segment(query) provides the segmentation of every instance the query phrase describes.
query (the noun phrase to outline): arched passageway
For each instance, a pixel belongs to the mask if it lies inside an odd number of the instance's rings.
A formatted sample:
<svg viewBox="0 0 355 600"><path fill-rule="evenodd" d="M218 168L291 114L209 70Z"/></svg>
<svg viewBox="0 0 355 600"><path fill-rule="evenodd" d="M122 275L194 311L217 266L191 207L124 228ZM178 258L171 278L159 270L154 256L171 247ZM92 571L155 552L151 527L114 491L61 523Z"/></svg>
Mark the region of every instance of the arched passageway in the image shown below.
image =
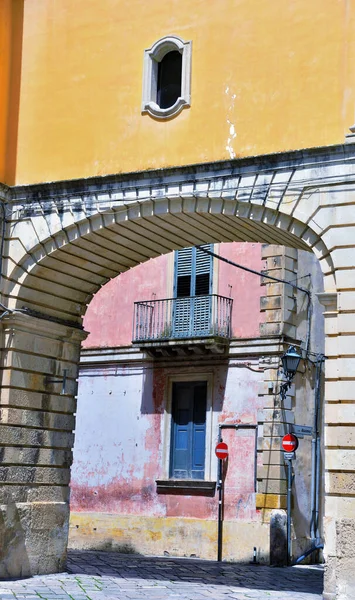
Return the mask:
<svg viewBox="0 0 355 600"><path fill-rule="evenodd" d="M326 391L326 488L325 516L328 572L326 597L333 598L336 590L352 584L348 557L339 557L339 544L353 540L354 497L350 491L353 478L353 374L354 353L352 349L354 299L353 186L354 154L350 147L336 147L232 162L116 177L3 189L9 217L6 231L2 303L9 309L3 314L2 405L2 466L3 539L2 576L61 570L65 559L68 519L68 488L73 438L77 368L81 341L85 335L81 327L82 317L92 296L110 278L152 257L180 248L208 242L255 241L313 251L318 258L323 273L327 344ZM65 395L60 397L62 373L67 369Z"/></svg>

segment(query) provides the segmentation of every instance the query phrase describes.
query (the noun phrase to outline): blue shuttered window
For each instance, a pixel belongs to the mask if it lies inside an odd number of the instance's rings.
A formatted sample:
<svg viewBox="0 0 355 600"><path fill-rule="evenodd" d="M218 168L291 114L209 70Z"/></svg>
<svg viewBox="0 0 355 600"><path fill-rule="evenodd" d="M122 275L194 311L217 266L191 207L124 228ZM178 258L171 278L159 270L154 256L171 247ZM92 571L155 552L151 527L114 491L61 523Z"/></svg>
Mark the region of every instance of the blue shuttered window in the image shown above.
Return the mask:
<svg viewBox="0 0 355 600"><path fill-rule="evenodd" d="M206 416L207 381L200 382L173 382L172 413L171 451L170 462L170 477L176 479L204 479L205 465Z"/></svg>
<svg viewBox="0 0 355 600"><path fill-rule="evenodd" d="M174 303L173 326L173 337L180 337L196 335L197 336L209 335L211 318L212 271L213 263L212 257L208 255L196 248L186 248L175 252L174 295L176 299ZM205 245L204 248L212 250L212 245Z"/></svg>

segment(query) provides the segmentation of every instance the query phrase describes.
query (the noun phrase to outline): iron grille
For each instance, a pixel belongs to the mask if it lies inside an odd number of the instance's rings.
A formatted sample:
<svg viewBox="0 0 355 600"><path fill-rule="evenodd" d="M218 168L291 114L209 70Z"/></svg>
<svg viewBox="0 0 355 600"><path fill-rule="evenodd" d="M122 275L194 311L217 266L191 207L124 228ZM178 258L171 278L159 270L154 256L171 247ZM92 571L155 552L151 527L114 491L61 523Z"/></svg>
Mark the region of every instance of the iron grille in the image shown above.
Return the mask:
<svg viewBox="0 0 355 600"><path fill-rule="evenodd" d="M215 336L227 338L231 338L231 316L233 299L213 294L187 297L143 301L135 302L133 338L133 342L140 342L175 339L189 339L199 337L211 337Z"/></svg>

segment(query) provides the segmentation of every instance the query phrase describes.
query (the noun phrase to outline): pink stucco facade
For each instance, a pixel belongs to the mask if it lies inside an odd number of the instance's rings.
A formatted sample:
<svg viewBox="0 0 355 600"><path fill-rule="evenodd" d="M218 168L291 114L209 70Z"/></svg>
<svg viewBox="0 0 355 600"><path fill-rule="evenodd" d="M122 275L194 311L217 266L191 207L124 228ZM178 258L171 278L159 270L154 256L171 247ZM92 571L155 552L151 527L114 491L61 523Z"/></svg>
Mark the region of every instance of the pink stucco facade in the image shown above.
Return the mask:
<svg viewBox="0 0 355 600"><path fill-rule="evenodd" d="M94 547L110 539L126 539L122 526L113 532L105 519L114 514L116 519L140 519L143 528L153 528L160 540L144 545L142 533L137 525L129 537L130 548L145 553L187 554L186 543L193 555L213 557L216 551L215 539L218 508L218 495L215 489L206 492L158 488L157 482L168 477L171 412L169 397L173 380L209 379L209 400L207 421L205 478L212 482L217 480L218 461L214 453L220 424L247 423L257 425L262 402L258 392L263 376L256 359L235 356L197 355L189 359L170 360L163 365L131 346L132 340L134 301L173 298L174 258L172 254L153 259L123 274L106 284L96 295L87 310L84 325L89 334L84 344L87 361L83 363L79 383L78 411L71 485L72 545ZM225 484L224 517L226 524L254 522L260 528L264 527L262 512L256 508L255 461L259 460L256 451L256 428L249 430L224 430L223 437L230 447L230 456L224 467ZM213 267L213 293L233 299L232 340L258 338L263 315L260 311L260 297L263 293L259 278L214 258ZM216 244L213 249L223 257L258 271L264 267L259 243ZM186 539L194 524L206 522L213 529L213 534L200 531L200 548L195 548L193 538L188 545ZM164 533L163 523L180 523L175 534ZM237 550L226 542L225 552L232 558ZM105 533L97 539L98 531L105 529Z"/></svg>
<svg viewBox="0 0 355 600"><path fill-rule="evenodd" d="M285 508L286 490L283 478L284 461L280 457L281 429L271 423L279 416L279 349L282 338L280 326L281 308L271 295L272 310L265 312L266 287L261 277L214 258L212 287L213 293L233 299L231 337L218 347L218 340L213 342L212 350L204 340L148 340L148 345L132 344L134 303L172 298L174 293L174 256L170 254L153 259L126 272L108 283L96 294L86 313L84 325L89 334L85 342L81 360L73 465L71 475L71 509L70 546L77 548L102 548L158 555L195 556L214 559L217 553L218 477L218 461L214 451L220 433L229 446L229 458L224 464L223 528L223 557L229 560L251 560L256 546L258 561L268 562L270 558L270 519L273 506ZM193 479L188 485L172 477L171 454L173 423L173 387L177 381L190 384L194 381L207 383L205 457L203 487ZM310 507L310 451L307 439L298 452L300 457L295 467L294 528L300 540L297 547L301 550L307 542ZM215 244L213 250L222 257L258 272L279 268L283 250L263 248L259 243ZM312 417L312 376L308 381L302 374L297 385L297 402L287 398L287 417L292 423L295 413L298 423L310 424ZM302 256L290 277L311 273L314 290L320 285L319 266L307 255ZM302 340L308 330L301 311L305 299L300 294L298 315L293 330ZM322 333L316 309L312 324L312 338L315 348ZM292 326L291 317L285 311L286 327ZM249 430L235 427L248 424ZM221 424L234 427L221 430ZM265 497L271 506L263 506ZM294 259L290 258L287 263L290 268ZM156 344L162 351L156 355Z"/></svg>
<svg viewBox="0 0 355 600"><path fill-rule="evenodd" d="M142 527L136 523L128 537L130 548L143 553L165 553L183 555L189 552L197 556L213 557L216 551L216 528L218 509L218 495L215 488L207 492L158 488L157 482L169 478L169 452L171 420L171 382L175 380L209 379L209 391L206 437L205 478L212 483L217 481L218 461L214 453L220 424L250 423L256 426L250 430L223 430L223 437L230 447L230 457L224 465L225 488L224 499L224 521L233 525L251 522L265 529L262 512L256 508L256 462L261 460L256 451L258 413L262 407L262 398L257 394L264 376L256 358L238 356L238 351L223 355L198 355L187 358L169 359L164 365L132 346L134 302L174 297L174 258L172 254L150 260L110 281L97 293L87 310L84 325L89 334L85 342L82 368L79 383L78 410L71 488L72 531L71 538L73 546L96 547L110 539L127 541L127 531L123 526L115 529L108 519L115 514L115 520L126 519L126 527L139 517ZM260 298L263 293L259 278L214 258L213 265L213 293L233 299L231 341L258 338L263 315L260 311ZM261 245L256 243L215 244L213 251L230 260L260 272L265 266L261 256ZM198 535L198 548L191 533L196 523L205 523L213 529L212 533L202 528ZM225 553L232 558L237 556L235 544L226 540ZM144 545L143 530L154 528L153 539Z"/></svg>
<svg viewBox="0 0 355 600"><path fill-rule="evenodd" d="M157 482L165 478L164 467L166 460L166 428L170 424L166 409L169 378L210 377L213 383L211 410L213 414L209 442L212 450L210 454L210 480L216 482L218 461L213 451L218 440L218 423L257 423L257 415L262 403L257 393L263 375L242 368L238 360L237 365L215 366L211 363L181 368L157 368L152 372L150 365L142 366L138 369L122 365L115 369L91 367L81 372L75 449L71 488L71 546L79 548L104 548L145 554L191 556L214 559L217 552L218 493L185 490L168 490L158 491ZM256 436L253 430L225 430L223 437L230 449L229 459L224 464L224 558L240 560L251 559L256 539L267 538L268 527L261 511L256 508L255 467L256 453ZM261 534L242 545L235 528L247 528L251 522ZM258 550L260 560L267 561L267 542Z"/></svg>
<svg viewBox="0 0 355 600"><path fill-rule="evenodd" d="M168 291L168 282L167 273L169 256L163 255L135 267L123 273L119 276L109 281L94 297L87 311L84 321L84 328L88 331L89 335L83 345L84 348L95 347L106 347L125 346L131 344L132 340L133 316L133 310L134 302L138 300L150 300L154 298L166 298Z"/></svg>
<svg viewBox="0 0 355 600"><path fill-rule="evenodd" d="M164 448L164 410L166 399L168 378L181 374L181 369L158 369L151 375L148 366L138 374L125 369L125 375L119 370L116 374L103 369L83 372L80 382L81 413L76 430L76 458L72 472L71 510L76 511L99 511L110 513L173 517L186 517L208 519L216 519L217 497L182 494L156 492L156 481L163 478ZM213 377L213 411L215 415L212 436L213 448L217 442L218 423L257 423L257 412L260 407L257 394L260 374L237 368L214 367L210 365L206 369L194 368L184 369L186 379L201 372L201 377L207 373ZM255 431L227 431L222 434L230 449L230 456L226 470L225 519L253 519L258 518L255 508L255 484L254 480L255 456ZM211 459L211 478L216 481L217 459L212 452Z"/></svg>
<svg viewBox="0 0 355 600"><path fill-rule="evenodd" d="M173 256L165 255L148 261L124 273L104 285L91 302L84 319L84 327L90 333L83 344L83 348L128 346L132 341L134 301L163 299L173 296ZM217 262L215 268L215 290L219 295L233 298L232 324L232 337L258 337L262 313L260 313L260 297L263 293L260 284L260 279L254 275L238 269L224 262ZM261 257L261 246L257 243L229 243L215 246L215 250L223 257L260 272L264 267Z"/></svg>
<svg viewBox="0 0 355 600"><path fill-rule="evenodd" d="M222 261L218 263L218 294L233 298L232 323L232 337L254 337L259 335L259 327L263 317L260 311L260 296L264 293L260 283L260 278L252 274L234 267ZM265 268L265 262L261 257L261 245L257 243L235 243L221 244L219 247L219 254L224 258L241 265L260 272Z"/></svg>

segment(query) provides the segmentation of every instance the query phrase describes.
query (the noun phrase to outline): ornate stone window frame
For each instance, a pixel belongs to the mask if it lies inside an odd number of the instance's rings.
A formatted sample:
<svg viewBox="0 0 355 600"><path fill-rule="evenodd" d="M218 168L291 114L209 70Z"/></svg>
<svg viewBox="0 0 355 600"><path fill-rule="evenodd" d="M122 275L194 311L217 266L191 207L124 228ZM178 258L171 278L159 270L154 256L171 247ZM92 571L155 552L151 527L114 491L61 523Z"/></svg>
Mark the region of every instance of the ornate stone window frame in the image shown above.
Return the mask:
<svg viewBox="0 0 355 600"><path fill-rule="evenodd" d="M216 440L218 427L213 405L213 388L214 377L212 372L201 371L197 373L186 372L178 375L169 375L166 382L165 394L165 398L163 444L163 453L162 476L158 481L161 482L157 487L176 487L176 481L181 481L179 480L169 479L170 466L171 444L172 408L173 383L181 381L207 381L206 412L206 431L205 454L205 472L204 483L210 482L215 483L217 475L217 461L212 450L212 442L214 438L214 433ZM180 480L185 483L188 481L200 481L198 480ZM184 489L188 486L182 485ZM197 483L196 488L201 484ZM170 485L166 483L170 481Z"/></svg>
<svg viewBox="0 0 355 600"><path fill-rule="evenodd" d="M190 107L191 101L191 65L192 41L185 42L180 38L176 36L167 36L154 43L152 47L144 51L143 82L142 113L147 113L156 118L161 119L169 118L180 113L184 107ZM181 95L171 107L163 109L159 107L156 101L157 96L158 74L158 64L167 53L172 51L179 51L182 55Z"/></svg>

